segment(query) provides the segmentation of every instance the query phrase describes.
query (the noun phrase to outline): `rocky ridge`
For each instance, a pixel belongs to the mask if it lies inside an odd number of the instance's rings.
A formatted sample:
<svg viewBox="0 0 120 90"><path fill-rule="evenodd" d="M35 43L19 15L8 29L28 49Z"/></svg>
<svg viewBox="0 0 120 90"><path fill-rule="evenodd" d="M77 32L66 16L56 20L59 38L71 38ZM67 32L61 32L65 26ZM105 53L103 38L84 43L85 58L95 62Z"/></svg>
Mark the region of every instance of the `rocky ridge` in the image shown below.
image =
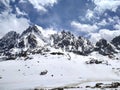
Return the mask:
<svg viewBox="0 0 120 90"><path fill-rule="evenodd" d="M96 51L100 53L102 55L114 55L114 54L119 52L120 48L120 36L113 38L114 39L110 42L104 39L101 39L94 45L87 39L81 36L76 36L70 32L68 31L64 31L64 30L58 33L52 34L51 34L49 38L44 37L43 33L40 31L36 25L28 27L20 36L17 32L13 31L8 32L4 37L0 39L0 51L1 55L10 56L16 56L14 57L21 56L27 56L24 54L32 53L36 53L49 52L50 50L50 48L59 49L60 49L64 52L72 52L79 55L88 55L92 52ZM14 53L12 52L15 51Z"/></svg>

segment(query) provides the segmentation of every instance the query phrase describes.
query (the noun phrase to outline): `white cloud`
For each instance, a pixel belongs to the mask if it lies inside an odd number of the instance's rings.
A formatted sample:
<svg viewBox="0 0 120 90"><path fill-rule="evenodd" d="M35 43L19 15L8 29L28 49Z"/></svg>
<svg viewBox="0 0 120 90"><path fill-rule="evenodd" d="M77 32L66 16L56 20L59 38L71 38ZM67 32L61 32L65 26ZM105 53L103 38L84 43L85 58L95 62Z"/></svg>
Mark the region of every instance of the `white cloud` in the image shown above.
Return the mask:
<svg viewBox="0 0 120 90"><path fill-rule="evenodd" d="M56 32L58 31L52 28L48 28L44 29L40 26L36 25L39 30L41 31L45 38L46 36L47 38L50 37L51 33L52 34L58 33Z"/></svg>
<svg viewBox="0 0 120 90"><path fill-rule="evenodd" d="M106 39L110 41L112 38L113 40L113 37L120 35L120 30L114 30L112 31L107 29L103 29L99 31L99 33L101 36L101 37Z"/></svg>
<svg viewBox="0 0 120 90"><path fill-rule="evenodd" d="M114 24L114 28L120 30L120 22L115 25Z"/></svg>
<svg viewBox="0 0 120 90"><path fill-rule="evenodd" d="M18 18L15 16L20 15L27 15L26 13L21 11L17 6L15 7L16 11L16 14L12 14L11 11L13 10L10 5L10 1L15 2L15 0L0 0L0 3L4 4L6 8L0 15L0 29L1 27L0 34L0 38L6 34L7 32L12 31L10 30L17 31L19 33L20 33L28 27L30 22L29 20L23 17ZM48 6L53 6L56 2L57 4L57 0L20 0L19 2L22 3L26 3L28 1L38 10L45 11L47 11L45 7Z"/></svg>
<svg viewBox="0 0 120 90"><path fill-rule="evenodd" d="M93 43L95 43L101 39L101 35L98 33L92 33L88 34L90 35L90 41Z"/></svg>
<svg viewBox="0 0 120 90"><path fill-rule="evenodd" d="M88 9L85 17L89 20L94 16L94 12Z"/></svg>
<svg viewBox="0 0 120 90"><path fill-rule="evenodd" d="M120 30L113 30L113 31L106 29L102 29L97 33L90 33L90 37L91 35L90 40L94 43L96 43L99 39L103 38L109 41L110 41L116 36L120 35Z"/></svg>
<svg viewBox="0 0 120 90"><path fill-rule="evenodd" d="M25 18L20 17L22 18L16 18L16 15L14 14L10 14L7 12L2 12L4 13L0 14L0 27L1 31L0 29L0 34L2 34L2 36L8 32L12 30L15 31L19 32L20 33L24 30L29 26L29 20L28 20Z"/></svg>
<svg viewBox="0 0 120 90"><path fill-rule="evenodd" d="M48 10L44 7L47 6L53 6L56 2L57 4L57 0L28 0L34 7L35 8L38 10L43 11L47 12L46 11ZM24 0L22 0L22 1L23 1Z"/></svg>
<svg viewBox="0 0 120 90"><path fill-rule="evenodd" d="M116 28L115 30L104 29L100 29L99 31L99 25L100 25L104 26L102 25L107 24L107 21L103 19L104 20L99 23L92 25L86 24L82 24L78 22L75 21L71 22L71 26L75 28L75 30L82 32L80 33L85 33L85 36L90 36L90 38L89 38L92 43L96 43L99 39L103 38L109 41L110 41L116 36L120 35L120 26L119 28L120 24L119 26L117 23Z"/></svg>
<svg viewBox="0 0 120 90"><path fill-rule="evenodd" d="M9 7L10 0L0 0L0 3L4 4L6 7Z"/></svg>
<svg viewBox="0 0 120 90"><path fill-rule="evenodd" d="M105 20L107 19L103 19L101 22L97 23L95 23L99 26L104 26L108 24L109 23Z"/></svg>
<svg viewBox="0 0 120 90"><path fill-rule="evenodd" d="M14 0L0 0L0 4L1 3L5 6L5 10L1 12L3 13L0 14L0 29L1 27L0 34L0 38L6 34L8 32L12 30L13 31L18 31L16 32L20 33L28 27L30 22L29 20L23 17L19 18L15 17L18 15L27 15L27 14L21 11L20 10L18 7L15 7L16 11L16 14L13 14L11 13L13 9L11 7L10 3L11 1L14 2L16 1Z"/></svg>
<svg viewBox="0 0 120 90"><path fill-rule="evenodd" d="M19 15L27 15L27 13L20 11L21 10L17 7L15 7L16 11L16 14Z"/></svg>
<svg viewBox="0 0 120 90"><path fill-rule="evenodd" d="M23 3L27 2L27 0L20 0L19 3Z"/></svg>
<svg viewBox="0 0 120 90"><path fill-rule="evenodd" d="M104 11L108 9L109 10L111 10L115 12L118 7L119 5L120 7L120 1L118 0L93 0L93 2L94 2L96 6L95 11L98 11L99 13L103 13Z"/></svg>
<svg viewBox="0 0 120 90"><path fill-rule="evenodd" d="M76 29L78 29L76 30L87 34L93 32L97 32L95 31L99 28L95 25L83 24L80 23L75 21L72 21L71 24L71 26L75 28Z"/></svg>

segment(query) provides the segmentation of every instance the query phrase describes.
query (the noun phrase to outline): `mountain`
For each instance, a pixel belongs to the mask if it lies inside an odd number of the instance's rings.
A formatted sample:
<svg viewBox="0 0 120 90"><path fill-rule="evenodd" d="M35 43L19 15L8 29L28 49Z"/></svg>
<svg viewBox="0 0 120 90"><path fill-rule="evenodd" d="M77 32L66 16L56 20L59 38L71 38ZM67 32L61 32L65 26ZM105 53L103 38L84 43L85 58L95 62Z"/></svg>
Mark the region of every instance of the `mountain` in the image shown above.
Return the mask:
<svg viewBox="0 0 120 90"><path fill-rule="evenodd" d="M36 25L30 26L24 31L23 31L21 35L17 34L17 32L12 31L7 33L1 40L0 38L0 52L3 53L6 55L11 55L12 52L15 51L14 54L17 53L19 53L20 55L14 56L21 56L21 54L21 52L23 57L25 54L32 53L39 53L43 52L48 51L56 49L56 52L59 48L62 52L71 52L75 54L82 55L86 56L87 55L91 54L92 52L97 51L99 54L104 55L113 55L119 51L120 47L119 48L120 42L120 36L113 38L114 39L110 42L104 39L100 39L95 45L87 39L83 37L79 36L76 36L72 34L72 33L68 31L64 31L64 30L60 32L56 33L52 33L52 34L47 31L43 31L39 26ZM4 53L8 53L10 54L6 54Z"/></svg>
<svg viewBox="0 0 120 90"><path fill-rule="evenodd" d="M116 48L120 50L120 35L116 37L110 42L114 45L115 47L116 45Z"/></svg>
<svg viewBox="0 0 120 90"><path fill-rule="evenodd" d="M42 35L41 31L35 26L31 26L23 32L20 37L19 40L18 44L19 48L33 48L42 46L43 47L47 42L46 38Z"/></svg>
<svg viewBox="0 0 120 90"><path fill-rule="evenodd" d="M77 53L75 54L78 54L86 55L93 51L94 48L91 42L88 40L82 37L81 36L77 37L72 34L70 33L72 32L68 32L62 31L61 33L52 35L53 40L54 44L54 46L59 48L59 47L65 51Z"/></svg>
<svg viewBox="0 0 120 90"><path fill-rule="evenodd" d="M66 89L71 90L69 89L78 90L91 90L106 89L119 89L120 83L120 52L119 48L120 44L120 36L116 37L111 41L110 42L104 39L100 39L96 44L94 44L88 40L88 39L81 36L76 36L70 32L64 30L60 32L56 33L49 33L49 31L42 31L42 28L39 27L35 25L27 28L22 34L18 34L17 32L11 31L7 33L4 37L0 39L0 90L62 90Z"/></svg>
<svg viewBox="0 0 120 90"><path fill-rule="evenodd" d="M15 47L16 45L16 43L19 38L19 34L18 33L14 31L11 31L7 33L4 37L0 39L0 52L2 52L10 50L10 49Z"/></svg>
<svg viewBox="0 0 120 90"><path fill-rule="evenodd" d="M100 39L96 44L95 50L99 52L100 54L105 55L114 55L112 54L117 53L116 47L111 43L104 39Z"/></svg>

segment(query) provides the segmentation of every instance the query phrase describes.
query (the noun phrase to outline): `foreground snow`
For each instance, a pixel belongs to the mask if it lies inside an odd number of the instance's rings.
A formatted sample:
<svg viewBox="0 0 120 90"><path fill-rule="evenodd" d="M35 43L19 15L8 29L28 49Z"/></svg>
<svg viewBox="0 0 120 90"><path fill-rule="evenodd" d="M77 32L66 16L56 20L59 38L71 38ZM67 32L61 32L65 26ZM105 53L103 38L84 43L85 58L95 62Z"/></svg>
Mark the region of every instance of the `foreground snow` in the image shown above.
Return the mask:
<svg viewBox="0 0 120 90"><path fill-rule="evenodd" d="M120 79L120 70L119 72L120 64L120 60L114 60L110 59L106 56L104 56L94 53L88 56L84 56L76 55L72 53L70 53L70 57L67 54L63 55L49 55L51 54L43 55L38 54L36 55L31 55L29 56L33 59L28 60L24 60L24 58L18 58L17 60L5 61L0 62L0 77L2 77L0 80L0 90L19 90L39 88L51 88L68 86L78 86L83 87L87 84L86 83L92 84L90 83L101 82L108 82L119 81ZM107 64L86 64L85 62L91 60L89 59L93 58L106 61L109 63ZM41 72L45 71L46 69L48 72L48 73L44 75L40 75ZM71 90L75 90L75 87L74 89ZM81 88L77 89L80 90L80 89Z"/></svg>

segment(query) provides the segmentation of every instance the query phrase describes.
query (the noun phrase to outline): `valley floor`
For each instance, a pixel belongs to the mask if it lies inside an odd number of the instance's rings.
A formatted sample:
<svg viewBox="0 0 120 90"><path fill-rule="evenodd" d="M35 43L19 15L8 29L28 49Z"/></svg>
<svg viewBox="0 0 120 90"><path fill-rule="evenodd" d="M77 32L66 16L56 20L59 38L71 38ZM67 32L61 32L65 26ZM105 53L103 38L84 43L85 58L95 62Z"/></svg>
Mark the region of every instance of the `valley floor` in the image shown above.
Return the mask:
<svg viewBox="0 0 120 90"><path fill-rule="evenodd" d="M95 86L96 83L105 83L120 82L120 59L116 60L117 59L110 59L106 56L103 56L96 53L92 53L92 54L88 56L84 56L76 55L72 53L69 54L71 55L64 54L66 55L49 55L51 54L43 55L38 54L36 55L32 55L28 56L32 59L29 59L25 60L25 58L17 58L16 60L2 61L0 63L0 90L31 90L44 88L48 89L60 87L65 89L66 90L93 90L93 87L92 89L87 87L87 86L91 86L91 87ZM95 59L101 60L108 63L96 64L86 64L86 61L89 61L94 58ZM94 88L94 90L102 90L98 88L96 88L98 89ZM111 90L109 89L103 89L106 90ZM119 56L120 56L120 55L116 55ZM113 90L115 89L110 89Z"/></svg>

